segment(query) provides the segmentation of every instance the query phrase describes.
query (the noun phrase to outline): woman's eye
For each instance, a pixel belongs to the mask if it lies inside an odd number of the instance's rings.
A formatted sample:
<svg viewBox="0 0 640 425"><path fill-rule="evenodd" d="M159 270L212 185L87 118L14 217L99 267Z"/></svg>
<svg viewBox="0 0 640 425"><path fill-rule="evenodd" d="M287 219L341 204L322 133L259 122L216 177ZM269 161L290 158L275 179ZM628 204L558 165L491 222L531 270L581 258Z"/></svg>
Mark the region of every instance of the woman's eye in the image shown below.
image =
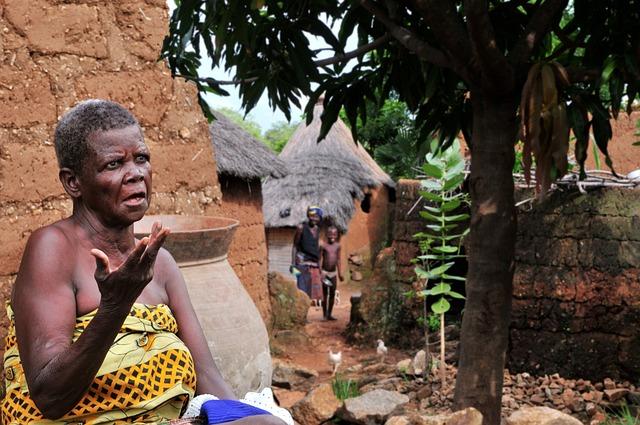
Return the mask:
<svg viewBox="0 0 640 425"><path fill-rule="evenodd" d="M139 163L144 163L149 161L149 157L146 155L140 155L136 156L136 161Z"/></svg>
<svg viewBox="0 0 640 425"><path fill-rule="evenodd" d="M119 163L118 159L113 161L109 162L106 167L108 169L116 169L118 167Z"/></svg>

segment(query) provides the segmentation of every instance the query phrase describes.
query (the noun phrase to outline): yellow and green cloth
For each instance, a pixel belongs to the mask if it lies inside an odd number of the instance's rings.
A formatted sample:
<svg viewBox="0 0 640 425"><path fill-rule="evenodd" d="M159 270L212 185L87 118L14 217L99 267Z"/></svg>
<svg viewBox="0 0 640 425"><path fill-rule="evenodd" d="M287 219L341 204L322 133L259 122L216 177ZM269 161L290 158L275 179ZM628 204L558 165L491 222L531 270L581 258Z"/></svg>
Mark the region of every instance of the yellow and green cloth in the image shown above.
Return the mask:
<svg viewBox="0 0 640 425"><path fill-rule="evenodd" d="M91 386L85 395L71 411L57 421L44 419L29 394L23 369L19 357L12 310L7 308L10 325L7 337L4 361L6 396L2 402L2 425L28 424L143 424L164 424L178 417L196 390L196 376L193 360L186 346L177 336L178 326L168 306L162 304L154 306L135 304L122 326ZM76 319L73 337L75 342L96 314L96 310Z"/></svg>

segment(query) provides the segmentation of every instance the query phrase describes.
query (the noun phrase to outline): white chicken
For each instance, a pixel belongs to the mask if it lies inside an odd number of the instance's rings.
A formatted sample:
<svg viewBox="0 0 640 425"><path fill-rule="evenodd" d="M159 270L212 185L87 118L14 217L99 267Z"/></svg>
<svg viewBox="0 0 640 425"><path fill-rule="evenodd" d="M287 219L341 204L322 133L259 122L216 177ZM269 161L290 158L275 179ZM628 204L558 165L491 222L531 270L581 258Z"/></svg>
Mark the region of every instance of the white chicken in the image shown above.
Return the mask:
<svg viewBox="0 0 640 425"><path fill-rule="evenodd" d="M376 352L381 362L384 362L386 356L388 352L388 348L385 345L383 340L379 339L377 341L377 345Z"/></svg>
<svg viewBox="0 0 640 425"><path fill-rule="evenodd" d="M331 366L332 364L332 376L335 375L342 361L342 352L340 351L336 353L334 353L330 348L328 356L328 361Z"/></svg>

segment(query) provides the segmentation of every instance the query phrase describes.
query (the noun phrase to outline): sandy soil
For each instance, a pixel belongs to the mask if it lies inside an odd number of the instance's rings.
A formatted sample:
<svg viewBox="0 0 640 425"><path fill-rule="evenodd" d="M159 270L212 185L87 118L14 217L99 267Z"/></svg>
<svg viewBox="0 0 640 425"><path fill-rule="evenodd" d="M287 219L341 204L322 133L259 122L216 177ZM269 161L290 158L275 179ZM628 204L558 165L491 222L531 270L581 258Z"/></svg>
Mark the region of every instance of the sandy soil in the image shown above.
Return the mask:
<svg viewBox="0 0 640 425"><path fill-rule="evenodd" d="M337 373L359 363L369 363L376 360L376 348L375 341L371 342L370 346L353 346L348 344L343 334L349 321L351 307L350 300L352 294L360 293L362 283L356 282L350 282L346 284L341 283L339 287L340 301L334 308L333 315L337 321L324 321L321 307L310 307L307 318L308 324L304 327L311 340L311 346L292 346L284 353L277 357L310 369L316 370L319 375L317 383L330 382L332 378L332 367L328 361L329 350L342 352L342 362ZM274 388L277 397L283 407L289 407L305 396L304 392ZM395 349L390 349L384 363L394 363L409 356Z"/></svg>

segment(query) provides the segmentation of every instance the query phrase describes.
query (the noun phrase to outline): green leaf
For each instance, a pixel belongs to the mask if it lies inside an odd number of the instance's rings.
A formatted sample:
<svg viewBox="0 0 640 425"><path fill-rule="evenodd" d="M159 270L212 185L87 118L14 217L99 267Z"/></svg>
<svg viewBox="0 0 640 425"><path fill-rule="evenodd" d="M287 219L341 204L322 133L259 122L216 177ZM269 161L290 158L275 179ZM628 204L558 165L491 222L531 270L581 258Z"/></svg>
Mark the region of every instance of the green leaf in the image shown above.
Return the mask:
<svg viewBox="0 0 640 425"><path fill-rule="evenodd" d="M445 283L441 283L437 285L436 285L429 290L430 295L434 295L433 296L437 295L446 294L450 291L451 291L451 285Z"/></svg>
<svg viewBox="0 0 640 425"><path fill-rule="evenodd" d="M441 210L446 212L451 211L456 209L461 205L461 201L459 199L455 199L447 202L445 202L440 206Z"/></svg>
<svg viewBox="0 0 640 425"><path fill-rule="evenodd" d="M447 295L451 296L452 298L461 299L465 299L465 297L463 295L453 291L449 291Z"/></svg>
<svg viewBox="0 0 640 425"><path fill-rule="evenodd" d="M434 246L436 247L432 247L432 251L438 253L446 253L444 254L451 253L457 253L459 250L459 248L450 246Z"/></svg>
<svg viewBox="0 0 640 425"><path fill-rule="evenodd" d="M462 282L466 281L466 278L464 277L452 275L443 274L441 278L449 280L462 281Z"/></svg>
<svg viewBox="0 0 640 425"><path fill-rule="evenodd" d="M462 221L466 220L470 218L470 215L465 213L463 214L459 214L455 215L445 216L444 219L447 222L453 222Z"/></svg>
<svg viewBox="0 0 640 425"><path fill-rule="evenodd" d="M427 191L420 191L419 193L421 197L429 201L437 202L438 203L442 202L442 197L440 194Z"/></svg>
<svg viewBox="0 0 640 425"><path fill-rule="evenodd" d="M422 170L424 171L426 175L435 179L439 179L443 177L443 172L441 168L440 168L435 165L428 163L424 163L422 166Z"/></svg>
<svg viewBox="0 0 640 425"><path fill-rule="evenodd" d="M441 183L437 180L422 180L421 183L422 188L432 192L438 192L442 190L443 188Z"/></svg>
<svg viewBox="0 0 640 425"><path fill-rule="evenodd" d="M434 313L439 314L443 314L450 310L450 305L448 301L443 297L440 298L440 299L431 305L431 309Z"/></svg>
<svg viewBox="0 0 640 425"><path fill-rule="evenodd" d="M452 262L449 262L441 265L435 268L428 271L427 274L429 279L432 279L440 276L443 274L456 263Z"/></svg>
<svg viewBox="0 0 640 425"><path fill-rule="evenodd" d="M459 187L464 181L464 175L457 175L446 181L442 188L443 190L447 191L452 190Z"/></svg>

